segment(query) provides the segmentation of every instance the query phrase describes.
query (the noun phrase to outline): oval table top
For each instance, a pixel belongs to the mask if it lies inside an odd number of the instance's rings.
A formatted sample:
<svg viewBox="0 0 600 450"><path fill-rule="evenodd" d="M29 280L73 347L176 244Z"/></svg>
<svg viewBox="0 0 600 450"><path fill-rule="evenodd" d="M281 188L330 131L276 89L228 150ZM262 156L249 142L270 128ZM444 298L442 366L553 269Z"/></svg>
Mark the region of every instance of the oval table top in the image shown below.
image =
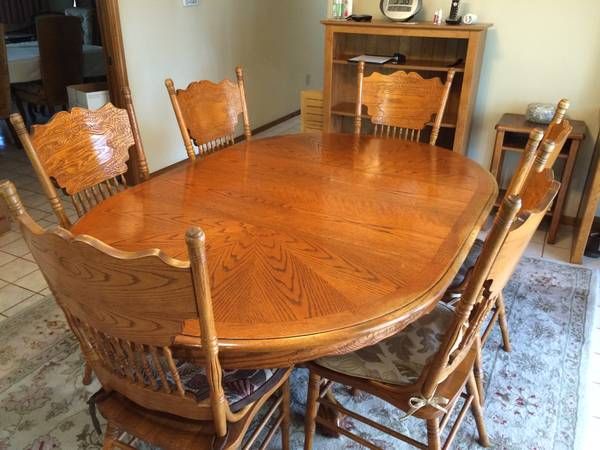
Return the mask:
<svg viewBox="0 0 600 450"><path fill-rule="evenodd" d="M472 161L451 151L425 144L339 134L312 133L246 141L192 162L187 162L103 202L72 227L75 234L89 234L117 248L132 251L158 247L173 258L188 259L183 235L190 226L200 226L205 232L217 331L220 340L222 364L231 367L283 366L370 345L398 331L432 309L457 272L492 207L497 194L497 185L491 174ZM200 345L198 323L187 324L180 342L190 348Z"/></svg>

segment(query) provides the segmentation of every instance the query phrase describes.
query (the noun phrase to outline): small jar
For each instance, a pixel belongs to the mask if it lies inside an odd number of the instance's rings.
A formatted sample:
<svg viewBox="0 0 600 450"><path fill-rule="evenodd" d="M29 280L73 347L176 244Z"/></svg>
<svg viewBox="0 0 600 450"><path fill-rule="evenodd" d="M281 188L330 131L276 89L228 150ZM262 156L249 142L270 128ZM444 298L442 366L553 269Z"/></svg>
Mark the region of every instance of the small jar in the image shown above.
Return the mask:
<svg viewBox="0 0 600 450"><path fill-rule="evenodd" d="M533 103L528 105L527 109L526 116L527 121L535 123L544 124L549 124L552 120L556 111L556 105L548 103Z"/></svg>

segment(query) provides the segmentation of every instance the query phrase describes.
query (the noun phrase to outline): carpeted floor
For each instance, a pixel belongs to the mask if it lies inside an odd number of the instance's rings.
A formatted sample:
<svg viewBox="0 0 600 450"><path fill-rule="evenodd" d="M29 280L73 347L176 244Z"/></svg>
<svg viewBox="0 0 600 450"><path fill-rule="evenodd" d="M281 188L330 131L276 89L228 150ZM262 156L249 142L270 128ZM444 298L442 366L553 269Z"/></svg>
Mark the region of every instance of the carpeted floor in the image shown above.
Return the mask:
<svg viewBox="0 0 600 450"><path fill-rule="evenodd" d="M592 272L586 269L537 259L525 258L505 291L514 350L508 354L499 349L499 335L495 333L488 343L484 356L486 379L486 422L495 449L570 449L574 447L578 405L578 392L586 322L586 306L590 302ZM82 387L81 382L82 363L77 343L70 333L60 310L51 298L42 301L15 317L0 324L0 449L95 449L100 447L100 439L93 430L85 401L99 386ZM351 397L343 387L336 387L337 398L346 406L373 417L380 422L421 439L424 434L420 422L412 419L404 423L398 423L399 413L379 400L363 394L356 398ZM292 386L293 412L292 449L302 449L304 405L306 390L306 371L298 370L294 373ZM346 418L343 425L374 441L384 449L408 447ZM454 449L477 449L474 424L469 415L455 442ZM360 448L346 439L336 440L317 436L315 449ZM279 442L275 440L271 448L279 448Z"/></svg>

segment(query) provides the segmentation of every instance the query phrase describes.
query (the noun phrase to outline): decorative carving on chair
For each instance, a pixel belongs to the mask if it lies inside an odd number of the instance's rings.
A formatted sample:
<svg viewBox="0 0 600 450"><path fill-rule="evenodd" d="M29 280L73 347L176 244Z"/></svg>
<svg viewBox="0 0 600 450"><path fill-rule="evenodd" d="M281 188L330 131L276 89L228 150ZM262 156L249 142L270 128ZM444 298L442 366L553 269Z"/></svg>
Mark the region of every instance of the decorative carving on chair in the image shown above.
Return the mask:
<svg viewBox="0 0 600 450"><path fill-rule="evenodd" d="M399 71L387 76L377 72L365 78L363 88L363 105L367 106L368 113L371 117L373 124L387 125L404 128L421 129L428 123L439 110L439 101L444 91L444 85L439 78L424 79L417 73Z"/></svg>
<svg viewBox="0 0 600 450"><path fill-rule="evenodd" d="M115 107L110 103L95 111L75 107L69 112L60 112L46 125L37 125L32 128L31 140L37 154L48 176L54 179L70 196L94 186L108 179L115 178L127 172L127 162L129 158L129 148L135 145L127 111Z"/></svg>
<svg viewBox="0 0 600 450"><path fill-rule="evenodd" d="M207 143L223 137L234 137L236 127L239 122L239 117L243 112L239 89L237 85L228 79L217 84L206 80L191 83L186 89L177 91L177 97L191 137L197 145Z"/></svg>
<svg viewBox="0 0 600 450"><path fill-rule="evenodd" d="M358 66L358 84L357 101L355 115L355 134L360 135L362 124L362 107L366 106L376 136L396 138L413 141L420 141L423 129L433 122L429 143L436 144L454 76L456 71L449 69L445 83L439 78L424 79L419 73L411 72L397 71L389 75L375 72L368 76L364 76L365 64L361 62Z"/></svg>
<svg viewBox="0 0 600 450"><path fill-rule="evenodd" d="M189 159L194 160L196 156L194 145L198 147L199 154L204 155L234 144L236 128L239 122L239 115L243 117L244 136L248 141L252 136L246 100L244 76L242 67L236 67L237 84L229 80L225 80L217 84L207 80L191 82L185 90L176 90L173 80L169 79L165 80L165 85L169 94L174 111Z"/></svg>

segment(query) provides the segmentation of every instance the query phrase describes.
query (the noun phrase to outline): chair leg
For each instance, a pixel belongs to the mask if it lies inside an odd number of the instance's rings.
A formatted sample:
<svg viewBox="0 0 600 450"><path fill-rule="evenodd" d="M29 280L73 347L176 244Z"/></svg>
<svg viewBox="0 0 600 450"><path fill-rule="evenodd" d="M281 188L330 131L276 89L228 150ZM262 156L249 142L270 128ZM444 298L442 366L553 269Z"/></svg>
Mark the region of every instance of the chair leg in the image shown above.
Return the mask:
<svg viewBox="0 0 600 450"><path fill-rule="evenodd" d="M476 422L479 436L479 442L482 447L490 447L490 443L485 426L485 423L483 413L482 403L479 397L477 384L476 383L474 374L471 372L467 381L467 390L469 395L473 396L473 400L471 404L471 410Z"/></svg>
<svg viewBox="0 0 600 450"><path fill-rule="evenodd" d="M319 408L319 398L321 377L317 374L310 371L309 376L308 391L306 407L305 428L305 435L304 450L311 450L313 445L314 436L316 427L316 418Z"/></svg>
<svg viewBox="0 0 600 450"><path fill-rule="evenodd" d="M93 380L93 372L91 366L87 363L86 363L84 368L84 372L83 379L82 381L85 386L90 385Z"/></svg>
<svg viewBox="0 0 600 450"><path fill-rule="evenodd" d="M482 353L482 346L481 339L478 337L475 342L476 357L474 363L473 372L477 387L478 391L478 397L482 406L485 398L483 379Z"/></svg>
<svg viewBox="0 0 600 450"><path fill-rule="evenodd" d="M119 448L118 441L119 436L120 432L115 426L110 423L108 423L105 431L103 443L103 450L112 450L116 447Z"/></svg>
<svg viewBox="0 0 600 450"><path fill-rule="evenodd" d="M282 403L281 407L282 409L281 413L283 418L280 428L281 428L282 444L282 450L289 450L290 440L290 392L289 379L281 386L282 392Z"/></svg>
<svg viewBox="0 0 600 450"><path fill-rule="evenodd" d="M441 450L441 442L439 424L439 419L428 419L427 422L428 450Z"/></svg>
<svg viewBox="0 0 600 450"><path fill-rule="evenodd" d="M17 95L14 96L17 108L24 121L27 128L29 129L30 123L31 125L31 120L29 117L26 109L22 99Z"/></svg>
<svg viewBox="0 0 600 450"><path fill-rule="evenodd" d="M506 317L506 311L504 299L502 292L497 297L496 305L499 314L498 317L503 340L503 349L507 352L511 352L511 346L509 334L508 325Z"/></svg>

